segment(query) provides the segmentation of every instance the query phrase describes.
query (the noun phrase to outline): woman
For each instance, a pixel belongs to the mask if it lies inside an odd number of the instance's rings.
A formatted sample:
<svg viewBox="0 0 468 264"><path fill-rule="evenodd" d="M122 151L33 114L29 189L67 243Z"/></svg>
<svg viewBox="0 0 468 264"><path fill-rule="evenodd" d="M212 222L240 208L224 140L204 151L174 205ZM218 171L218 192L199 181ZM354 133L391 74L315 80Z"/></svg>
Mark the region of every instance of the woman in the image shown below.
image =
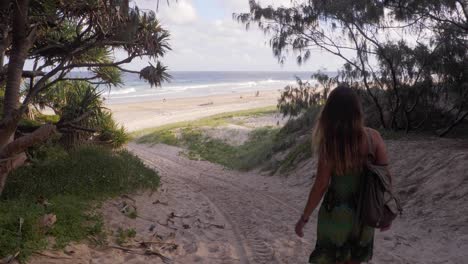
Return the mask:
<svg viewBox="0 0 468 264"><path fill-rule="evenodd" d="M363 167L369 154L369 146L372 146L372 150L374 157L374 163L383 165L388 163L385 145L383 139L377 131L364 127L361 106L357 95L351 88L340 86L332 91L321 113L314 130L314 140L319 156L317 173L315 182L310 192L303 214L297 223L295 230L298 236L303 237L303 227L308 221L310 216L325 194L318 217L316 246L309 259L309 263L320 264L352 264L366 262L372 258L374 234L374 228L361 224L357 215L357 200Z"/></svg>

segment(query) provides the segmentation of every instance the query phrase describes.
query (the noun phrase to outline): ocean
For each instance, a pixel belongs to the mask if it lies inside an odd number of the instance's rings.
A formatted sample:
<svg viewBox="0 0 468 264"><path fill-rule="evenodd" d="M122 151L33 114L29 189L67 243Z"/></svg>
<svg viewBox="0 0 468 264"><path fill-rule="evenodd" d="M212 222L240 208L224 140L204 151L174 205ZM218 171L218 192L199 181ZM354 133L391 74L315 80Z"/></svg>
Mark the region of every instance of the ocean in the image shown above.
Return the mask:
<svg viewBox="0 0 468 264"><path fill-rule="evenodd" d="M163 83L162 87L155 87L151 88L149 84L143 80L141 80L137 74L124 74L123 78L124 84L119 87L107 88L103 89L103 95L108 104L113 104L144 101L161 100L173 98L183 98L205 96L235 93L242 95L242 93L255 93L256 91L282 89L287 85L296 83L296 76L304 80L309 80L311 73L305 72L244 72L202 71L198 72L192 71L178 71L169 73L173 76L169 83Z"/></svg>

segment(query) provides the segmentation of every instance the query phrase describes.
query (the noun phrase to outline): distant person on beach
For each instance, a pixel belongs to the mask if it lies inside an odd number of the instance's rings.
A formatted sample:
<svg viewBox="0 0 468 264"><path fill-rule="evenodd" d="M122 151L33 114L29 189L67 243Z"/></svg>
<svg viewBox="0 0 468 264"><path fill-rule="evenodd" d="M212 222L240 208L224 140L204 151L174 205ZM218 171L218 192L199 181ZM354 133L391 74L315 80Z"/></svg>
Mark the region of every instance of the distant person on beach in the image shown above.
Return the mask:
<svg viewBox="0 0 468 264"><path fill-rule="evenodd" d="M260 95L260 93L257 89L255 96L255 97L259 97Z"/></svg>
<svg viewBox="0 0 468 264"><path fill-rule="evenodd" d="M318 213L317 235L315 248L309 257L309 263L322 264L355 264L368 261L372 258L374 241L374 228L362 224L357 214L357 199L359 192L360 181L369 152L368 146L374 146L373 152L375 157L374 164L388 164L386 149L383 139L377 131L364 127L363 115L358 97L351 88L340 86L332 91L323 109L314 129L314 143L318 153L318 167L315 182L312 187L303 213L296 225L295 231L298 236L303 237L303 229L312 213L316 208L324 195L324 199ZM390 227L385 227L382 232Z"/></svg>

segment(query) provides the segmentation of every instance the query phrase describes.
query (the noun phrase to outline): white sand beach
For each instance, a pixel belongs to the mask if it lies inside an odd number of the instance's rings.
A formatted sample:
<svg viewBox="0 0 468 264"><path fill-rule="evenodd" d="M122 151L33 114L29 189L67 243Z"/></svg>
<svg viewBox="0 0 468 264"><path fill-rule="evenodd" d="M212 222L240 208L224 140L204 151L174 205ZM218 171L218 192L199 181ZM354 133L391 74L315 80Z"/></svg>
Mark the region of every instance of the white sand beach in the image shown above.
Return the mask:
<svg viewBox="0 0 468 264"><path fill-rule="evenodd" d="M105 106L112 111L115 118L118 122L124 125L129 132L135 131L181 121L189 121L216 114L235 111L244 110L276 105L279 95L279 90L271 90L261 91L257 97L254 91L247 93L236 93L198 97L184 98L175 98L164 100L148 101L133 103L110 104Z"/></svg>

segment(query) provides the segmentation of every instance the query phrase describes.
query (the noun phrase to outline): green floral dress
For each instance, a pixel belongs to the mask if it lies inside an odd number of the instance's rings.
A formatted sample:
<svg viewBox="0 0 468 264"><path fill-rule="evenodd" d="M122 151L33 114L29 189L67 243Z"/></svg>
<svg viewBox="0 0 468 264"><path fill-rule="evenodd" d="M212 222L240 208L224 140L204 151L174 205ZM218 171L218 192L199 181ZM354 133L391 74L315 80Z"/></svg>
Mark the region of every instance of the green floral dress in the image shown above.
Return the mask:
<svg viewBox="0 0 468 264"><path fill-rule="evenodd" d="M309 263L320 264L334 264L338 262L352 261L359 262L367 262L372 258L373 250L374 232L374 228L361 224L357 215L357 204L361 175L359 174L349 174L340 176L332 175L329 188L325 196L319 211L317 229L317 240L315 248L310 257Z"/></svg>

